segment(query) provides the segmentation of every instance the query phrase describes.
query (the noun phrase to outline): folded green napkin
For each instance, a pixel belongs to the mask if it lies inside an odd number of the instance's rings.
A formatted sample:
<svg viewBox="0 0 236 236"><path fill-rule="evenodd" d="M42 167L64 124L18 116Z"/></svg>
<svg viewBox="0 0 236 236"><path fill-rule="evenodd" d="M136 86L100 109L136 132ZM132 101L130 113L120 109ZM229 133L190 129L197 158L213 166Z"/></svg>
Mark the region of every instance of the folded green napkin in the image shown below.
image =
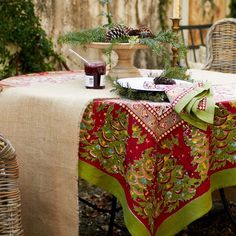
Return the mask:
<svg viewBox="0 0 236 236"><path fill-rule="evenodd" d="M215 104L213 96L212 88L210 84L197 83L193 84L188 85L184 84L180 84L172 87L165 91L172 105L174 110L178 113L181 118L192 125L197 127L203 130L207 129L208 124L213 124L214 120Z"/></svg>

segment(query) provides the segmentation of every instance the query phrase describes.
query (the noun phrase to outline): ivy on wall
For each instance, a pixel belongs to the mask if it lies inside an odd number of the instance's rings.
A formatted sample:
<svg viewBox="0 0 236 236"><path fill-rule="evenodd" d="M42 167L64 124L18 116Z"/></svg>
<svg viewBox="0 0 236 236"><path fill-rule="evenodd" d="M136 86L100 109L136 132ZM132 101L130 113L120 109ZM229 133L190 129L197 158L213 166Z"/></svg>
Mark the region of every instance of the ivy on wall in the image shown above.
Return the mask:
<svg viewBox="0 0 236 236"><path fill-rule="evenodd" d="M52 42L47 37L45 32L40 25L39 19L34 12L34 6L31 0L9 0L5 1L0 1L0 72L0 79L17 74L23 74L31 72L36 72L53 70L54 68L55 61L61 60L59 56L54 52Z"/></svg>

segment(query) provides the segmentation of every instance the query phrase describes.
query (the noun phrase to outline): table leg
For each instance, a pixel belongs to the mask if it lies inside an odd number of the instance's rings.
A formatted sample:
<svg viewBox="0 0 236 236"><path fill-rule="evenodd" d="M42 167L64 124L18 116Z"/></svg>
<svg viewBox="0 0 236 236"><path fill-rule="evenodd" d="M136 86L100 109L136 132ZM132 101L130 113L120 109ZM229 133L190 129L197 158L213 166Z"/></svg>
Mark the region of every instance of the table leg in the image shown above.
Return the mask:
<svg viewBox="0 0 236 236"><path fill-rule="evenodd" d="M110 218L109 223L107 236L112 236L113 234L113 228L115 227L125 232L127 232L127 229L121 226L116 223L115 224L115 219L116 213L122 209L121 207L117 207L117 198L113 196L112 199L112 205L111 209L106 209L97 207L95 204L93 204L86 200L81 197L79 197L79 201L80 201L92 208L98 211L99 212L105 213L109 213L110 214Z"/></svg>
<svg viewBox="0 0 236 236"><path fill-rule="evenodd" d="M117 202L117 198L113 196L112 199L112 208L110 213L111 213L109 225L108 232L107 236L112 236L113 234L113 230L115 218L116 212Z"/></svg>

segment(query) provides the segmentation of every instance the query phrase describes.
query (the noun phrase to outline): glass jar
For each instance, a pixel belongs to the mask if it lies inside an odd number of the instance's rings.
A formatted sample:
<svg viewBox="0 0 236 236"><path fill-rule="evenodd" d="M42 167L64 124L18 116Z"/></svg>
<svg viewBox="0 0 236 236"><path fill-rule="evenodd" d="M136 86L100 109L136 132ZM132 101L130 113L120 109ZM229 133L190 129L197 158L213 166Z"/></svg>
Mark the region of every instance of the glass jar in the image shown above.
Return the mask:
<svg viewBox="0 0 236 236"><path fill-rule="evenodd" d="M106 67L106 63L103 61L89 61L89 62L84 64L85 76L85 87L89 89L104 89L105 87L105 81Z"/></svg>

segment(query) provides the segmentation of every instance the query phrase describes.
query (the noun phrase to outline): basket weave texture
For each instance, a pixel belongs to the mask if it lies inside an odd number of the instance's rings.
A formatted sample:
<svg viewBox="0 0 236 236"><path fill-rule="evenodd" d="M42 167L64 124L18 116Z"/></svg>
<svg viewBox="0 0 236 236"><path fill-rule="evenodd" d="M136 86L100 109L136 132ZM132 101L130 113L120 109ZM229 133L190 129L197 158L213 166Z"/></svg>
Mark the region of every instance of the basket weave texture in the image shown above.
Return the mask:
<svg viewBox="0 0 236 236"><path fill-rule="evenodd" d="M222 20L215 22L209 30L207 36L206 44L207 50L207 61L204 69L217 71L227 73L236 73L236 19L232 18L227 18Z"/></svg>
<svg viewBox="0 0 236 236"><path fill-rule="evenodd" d="M18 182L17 182L19 174L15 151L10 142L1 136L0 137L0 235L13 236L24 235L23 230L21 216L21 204L20 191L18 186Z"/></svg>

